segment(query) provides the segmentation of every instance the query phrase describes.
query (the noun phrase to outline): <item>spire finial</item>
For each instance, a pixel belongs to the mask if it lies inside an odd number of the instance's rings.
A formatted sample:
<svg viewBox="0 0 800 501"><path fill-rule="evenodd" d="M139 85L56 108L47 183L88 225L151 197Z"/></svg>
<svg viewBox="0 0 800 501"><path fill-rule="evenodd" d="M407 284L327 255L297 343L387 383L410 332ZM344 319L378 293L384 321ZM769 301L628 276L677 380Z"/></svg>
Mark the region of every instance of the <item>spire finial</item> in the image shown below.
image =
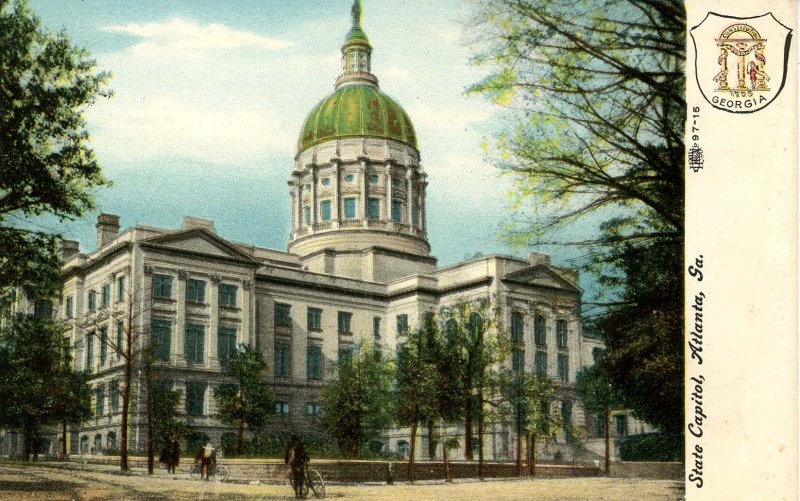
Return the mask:
<svg viewBox="0 0 800 501"><path fill-rule="evenodd" d="M354 0L353 4L351 8L351 16L352 24L353 28L361 28L361 15L362 11L361 4L360 0Z"/></svg>

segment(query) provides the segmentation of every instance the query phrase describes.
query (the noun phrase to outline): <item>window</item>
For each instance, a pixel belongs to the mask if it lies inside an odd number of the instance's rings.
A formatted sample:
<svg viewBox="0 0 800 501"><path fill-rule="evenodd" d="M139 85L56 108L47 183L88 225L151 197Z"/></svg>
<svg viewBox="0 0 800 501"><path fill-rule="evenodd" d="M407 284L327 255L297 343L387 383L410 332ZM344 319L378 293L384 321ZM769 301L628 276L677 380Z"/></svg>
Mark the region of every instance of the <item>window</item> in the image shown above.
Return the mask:
<svg viewBox="0 0 800 501"><path fill-rule="evenodd" d="M572 413L572 402L566 400L561 402L561 410L564 436L567 443L572 443L572 419L571 421Z"/></svg>
<svg viewBox="0 0 800 501"><path fill-rule="evenodd" d="M522 313L514 311L516 312L512 312L511 319L511 340L517 342L521 342L523 335L523 318Z"/></svg>
<svg viewBox="0 0 800 501"><path fill-rule="evenodd" d="M158 298L171 298L171 291L172 277L167 275L154 274L152 279L153 285L153 289L152 296Z"/></svg>
<svg viewBox="0 0 800 501"><path fill-rule="evenodd" d="M152 341L152 349L155 360L168 362L170 360L171 330L170 322L166 320L159 320L155 319L151 321Z"/></svg>
<svg viewBox="0 0 800 501"><path fill-rule="evenodd" d="M290 315L291 307L289 304L276 303L275 306L274 322L276 327L291 327L292 324Z"/></svg>
<svg viewBox="0 0 800 501"><path fill-rule="evenodd" d="M397 331L398 335L403 336L407 334L408 328L408 314L400 314L402 315L397 315L396 319L397 327Z"/></svg>
<svg viewBox="0 0 800 501"><path fill-rule="evenodd" d="M318 331L321 330L321 321L322 309L309 307L307 310L307 330L314 330Z"/></svg>
<svg viewBox="0 0 800 501"><path fill-rule="evenodd" d="M628 436L628 423L627 416L623 414L619 414L614 416L615 427L616 435L619 436Z"/></svg>
<svg viewBox="0 0 800 501"><path fill-rule="evenodd" d="M104 306L108 306L110 302L110 284L106 284L102 286L101 291L101 305Z"/></svg>
<svg viewBox="0 0 800 501"><path fill-rule="evenodd" d="M195 416L200 416L204 414L204 403L207 384L205 382L197 381L187 381L186 386L186 404L185 408L188 415Z"/></svg>
<svg viewBox="0 0 800 501"><path fill-rule="evenodd" d="M87 308L89 312L94 312L96 309L96 291L92 290L88 292L87 303Z"/></svg>
<svg viewBox="0 0 800 501"><path fill-rule="evenodd" d="M108 339L108 327L103 325L100 329L100 365L103 366L105 365L107 357Z"/></svg>
<svg viewBox="0 0 800 501"><path fill-rule="evenodd" d="M92 454L98 454L102 453L102 435L98 433L94 437L94 445L93 449Z"/></svg>
<svg viewBox="0 0 800 501"><path fill-rule="evenodd" d="M122 302L125 298L125 276L123 275L117 278L117 290L116 294L117 302Z"/></svg>
<svg viewBox="0 0 800 501"><path fill-rule="evenodd" d="M547 375L547 352L541 351L537 351L535 354L534 364L536 374L543 376Z"/></svg>
<svg viewBox="0 0 800 501"><path fill-rule="evenodd" d="M418 205L412 202L411 201L412 207L412 225L417 226L419 225L419 209Z"/></svg>
<svg viewBox="0 0 800 501"><path fill-rule="evenodd" d="M281 416L285 416L289 415L289 403L284 401L276 401L275 404L275 411L276 415Z"/></svg>
<svg viewBox="0 0 800 501"><path fill-rule="evenodd" d="M356 218L356 198L344 198L344 213L345 219L352 219Z"/></svg>
<svg viewBox="0 0 800 501"><path fill-rule="evenodd" d="M104 414L105 406L105 386L101 384L96 387L95 392L95 405L96 403L95 412L95 416L101 416Z"/></svg>
<svg viewBox="0 0 800 501"><path fill-rule="evenodd" d="M218 331L218 336L217 353L219 362L221 367L227 368L230 360L236 353L236 331L234 328L226 327L220 327Z"/></svg>
<svg viewBox="0 0 800 501"><path fill-rule="evenodd" d="M534 316L534 341L536 345L546 345L546 327L545 320L544 316L538 314Z"/></svg>
<svg viewBox="0 0 800 501"><path fill-rule="evenodd" d="M328 177L326 177L321 180L321 184L325 186L327 186L331 184L331 179Z"/></svg>
<svg viewBox="0 0 800 501"><path fill-rule="evenodd" d="M275 366L275 377L289 377L290 373L290 345L288 341L282 340L275 340L275 352L274 356L275 360L274 364Z"/></svg>
<svg viewBox="0 0 800 501"><path fill-rule="evenodd" d="M401 202L397 201L392 201L391 208L391 219L394 221L401 221L402 206Z"/></svg>
<svg viewBox="0 0 800 501"><path fill-rule="evenodd" d="M307 404L306 409L306 415L309 416L319 416L321 413L321 406L319 403L315 402L311 402Z"/></svg>
<svg viewBox="0 0 800 501"><path fill-rule="evenodd" d="M381 338L380 327L381 321L381 317L373 317L373 337L375 341L379 341Z"/></svg>
<svg viewBox="0 0 800 501"><path fill-rule="evenodd" d="M351 327L352 313L348 312L344 312L340 311L338 314L338 332L345 334L352 334Z"/></svg>
<svg viewBox="0 0 800 501"><path fill-rule="evenodd" d="M565 354L559 354L557 360L557 375L559 380L564 382L568 382L568 356Z"/></svg>
<svg viewBox="0 0 800 501"><path fill-rule="evenodd" d="M604 350L601 348L596 347L592 349L592 355L593 363L596 364L600 361L603 355Z"/></svg>
<svg viewBox="0 0 800 501"><path fill-rule="evenodd" d="M567 324L566 320L560 319L556 321L556 340L558 348L567 348Z"/></svg>
<svg viewBox="0 0 800 501"><path fill-rule="evenodd" d="M115 341L117 353L117 359L119 359L123 350L123 343L124 325L122 321L118 321L116 325L116 339Z"/></svg>
<svg viewBox="0 0 800 501"><path fill-rule="evenodd" d="M47 318L51 318L53 315L53 304L48 300L36 300L34 306L34 317L38 319Z"/></svg>
<svg viewBox="0 0 800 501"><path fill-rule="evenodd" d="M355 179L355 175L351 173L349 173L345 175L345 181L348 182L353 182Z"/></svg>
<svg viewBox="0 0 800 501"><path fill-rule="evenodd" d="M483 329L483 320L481 315L477 313L471 313L469 318L467 327L469 332L473 339L477 339L478 336L482 333Z"/></svg>
<svg viewBox="0 0 800 501"><path fill-rule="evenodd" d="M376 198L368 198L368 219L380 219L380 199Z"/></svg>
<svg viewBox="0 0 800 501"><path fill-rule="evenodd" d="M594 416L595 429L596 437L601 437L605 436L605 423L604 416L600 415Z"/></svg>
<svg viewBox="0 0 800 501"><path fill-rule="evenodd" d="M186 297L187 302L203 303L205 300L205 290L206 282L201 280L192 279L188 279L186 282L187 286Z"/></svg>
<svg viewBox="0 0 800 501"><path fill-rule="evenodd" d="M117 444L116 433L114 432L109 432L107 435L107 448L111 450L113 450L117 448Z"/></svg>
<svg viewBox="0 0 800 501"><path fill-rule="evenodd" d="M331 200L325 200L320 203L321 221L329 221L331 218Z"/></svg>
<svg viewBox="0 0 800 501"><path fill-rule="evenodd" d="M431 329L435 328L434 322L435 318L435 313L430 311L426 311L428 312L423 312L422 317L422 327L426 329Z"/></svg>
<svg viewBox="0 0 800 501"><path fill-rule="evenodd" d="M201 364L204 362L204 328L202 325L192 324L187 324L185 332L185 358L188 363Z"/></svg>
<svg viewBox="0 0 800 501"><path fill-rule="evenodd" d="M322 380L322 347L317 345L308 346L307 353L307 378L314 380Z"/></svg>
<svg viewBox="0 0 800 501"><path fill-rule="evenodd" d="M71 295L66 298L65 313L66 318L73 318L74 310L74 300L72 295Z"/></svg>
<svg viewBox="0 0 800 501"><path fill-rule="evenodd" d="M236 307L237 303L237 286L232 284L228 284L220 283L218 288L219 290L219 305L225 307Z"/></svg>
<svg viewBox="0 0 800 501"><path fill-rule="evenodd" d="M369 180L371 184L377 184L379 181L379 175L373 174L372 176L371 174Z"/></svg>
<svg viewBox="0 0 800 501"><path fill-rule="evenodd" d="M311 208L308 206L303 207L304 221L306 225L310 225L311 223Z"/></svg>
<svg viewBox="0 0 800 501"><path fill-rule="evenodd" d="M119 384L119 380L113 380L110 384L110 399L111 413L115 413L119 412L119 403L120 395Z"/></svg>
<svg viewBox="0 0 800 501"><path fill-rule="evenodd" d="M524 371L524 350L515 347L512 351L512 370L515 372L520 372Z"/></svg>
<svg viewBox="0 0 800 501"><path fill-rule="evenodd" d="M338 364L350 363L352 360L353 348L349 346L345 347L340 347L338 351Z"/></svg>
<svg viewBox="0 0 800 501"><path fill-rule="evenodd" d="M86 336L86 369L91 371L93 367L93 342L94 332L89 332Z"/></svg>

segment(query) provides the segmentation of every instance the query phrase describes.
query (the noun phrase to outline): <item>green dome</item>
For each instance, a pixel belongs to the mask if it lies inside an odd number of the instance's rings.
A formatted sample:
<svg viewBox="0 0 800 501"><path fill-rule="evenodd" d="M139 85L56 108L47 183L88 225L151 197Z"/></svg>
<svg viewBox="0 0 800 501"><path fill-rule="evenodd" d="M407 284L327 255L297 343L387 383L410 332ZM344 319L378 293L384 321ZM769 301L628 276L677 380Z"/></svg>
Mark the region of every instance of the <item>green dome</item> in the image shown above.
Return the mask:
<svg viewBox="0 0 800 501"><path fill-rule="evenodd" d="M328 140L346 137L358 137L363 136L392 139L417 148L417 141L413 126L408 116L398 103L370 85L343 85L313 108L304 123L299 143L299 151Z"/></svg>

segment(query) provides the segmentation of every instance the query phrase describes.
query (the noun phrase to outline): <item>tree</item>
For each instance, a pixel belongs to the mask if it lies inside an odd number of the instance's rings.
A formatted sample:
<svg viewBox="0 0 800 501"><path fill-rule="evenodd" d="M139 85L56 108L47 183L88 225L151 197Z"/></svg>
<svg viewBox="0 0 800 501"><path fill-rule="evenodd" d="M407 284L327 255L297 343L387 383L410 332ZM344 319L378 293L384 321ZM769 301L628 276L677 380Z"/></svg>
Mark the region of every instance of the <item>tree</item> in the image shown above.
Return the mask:
<svg viewBox="0 0 800 501"><path fill-rule="evenodd" d="M322 392L322 405L325 421L328 428L337 439L340 450L350 452L353 457L357 457L360 445L381 435L389 426L395 413L392 392L395 372L392 362L382 359L372 345L362 342L355 351L352 358L344 360L338 364L335 370L335 377L324 386Z"/></svg>
<svg viewBox="0 0 800 501"><path fill-rule="evenodd" d="M509 229L509 238L517 244L545 243L587 246L588 257L585 265L616 298L603 303L596 323L597 333L605 339L610 352L604 364L612 382L639 417L678 434L683 422L682 270L684 215L684 93L685 13L682 4L665 0L551 0L479 0L476 17L482 45L474 62L492 67L490 75L469 89L511 110L505 116L513 125L498 137L489 155L516 179L515 208L531 208L537 215ZM593 234L586 237L554 237L562 229L562 235ZM587 230L597 220L599 226Z"/></svg>
<svg viewBox="0 0 800 501"><path fill-rule="evenodd" d="M59 283L58 238L51 234L23 229L19 224L27 218L50 214L62 221L73 219L94 208L93 196L95 189L108 184L89 144L89 138L83 113L97 98L111 96L105 87L110 75L97 70L87 51L73 46L63 33L56 34L45 31L24 0L0 0L0 134L0 296L6 295L11 288L49 285L50 293L56 292Z"/></svg>
<svg viewBox="0 0 800 501"><path fill-rule="evenodd" d="M258 430L265 426L268 418L274 411L274 405L270 391L264 379L264 374L267 367L260 353L248 345L240 345L238 351L230 357L224 372L234 380L234 384L220 386L214 390L214 396L218 405L218 415L222 421L237 426L237 434L236 453L241 454L243 450L243 435L245 427Z"/></svg>
<svg viewBox="0 0 800 501"><path fill-rule="evenodd" d="M64 355L69 350L63 335L63 325L49 317L23 314L17 314L4 324L0 338L0 402L5 402L0 408L0 426L21 430L24 440L24 454L27 461L32 455L35 460L38 451L36 447L42 427L59 423L80 421L91 415L91 391L87 384L85 375L70 368L69 358Z"/></svg>
<svg viewBox="0 0 800 501"><path fill-rule="evenodd" d="M603 415L604 425L605 453L605 476L610 474L610 410L619 406L621 400L610 381L599 365L594 365L580 369L576 376L575 390L586 411Z"/></svg>
<svg viewBox="0 0 800 501"><path fill-rule="evenodd" d="M178 414L177 410L180 403L181 395L180 391L171 389L167 386L156 381L152 386L152 426L153 444L154 448L159 449L163 448L172 437L179 439L189 435L189 428L185 423L175 418Z"/></svg>

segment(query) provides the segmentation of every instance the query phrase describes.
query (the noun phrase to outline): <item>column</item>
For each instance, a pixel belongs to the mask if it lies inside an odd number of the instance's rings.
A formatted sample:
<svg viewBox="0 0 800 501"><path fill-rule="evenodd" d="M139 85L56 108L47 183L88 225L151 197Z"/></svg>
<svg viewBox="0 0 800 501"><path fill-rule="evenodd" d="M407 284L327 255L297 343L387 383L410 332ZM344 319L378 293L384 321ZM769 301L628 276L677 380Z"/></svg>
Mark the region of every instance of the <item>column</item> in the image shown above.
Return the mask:
<svg viewBox="0 0 800 501"><path fill-rule="evenodd" d="M386 206L385 218L388 222L392 220L392 207L393 197L392 174L392 165L390 160L386 162L385 171L385 180L386 194L385 198Z"/></svg>
<svg viewBox="0 0 800 501"><path fill-rule="evenodd" d="M332 182L333 198L331 210L331 223L333 228L338 228L339 224L341 194L340 187L340 174L341 168L339 159L331 159L332 169Z"/></svg>
<svg viewBox="0 0 800 501"><path fill-rule="evenodd" d="M288 183L291 187L292 201L292 215L293 231L296 231L300 229L302 225L302 193L301 189L302 187L299 175L292 173L292 180Z"/></svg>
<svg viewBox="0 0 800 501"><path fill-rule="evenodd" d="M310 210L311 214L311 224L312 228L316 225L318 220L317 215L318 210L317 203L318 205L317 188L317 165L311 164L307 167L310 173L311 192Z"/></svg>
<svg viewBox="0 0 800 501"><path fill-rule="evenodd" d="M210 281L208 293L209 293L208 301L209 305L209 318L204 349L208 350L205 352L206 366L215 369L219 368L218 354L217 352L219 324L219 292L218 288L220 280L220 276L212 276Z"/></svg>
<svg viewBox="0 0 800 501"><path fill-rule="evenodd" d="M413 171L411 167L412 166L408 166L406 172L407 196L406 195L407 205L407 223L412 226L413 222Z"/></svg>
<svg viewBox="0 0 800 501"><path fill-rule="evenodd" d="M186 322L186 283L187 273L179 270L176 282L176 312L175 327L173 331L173 337L171 340L171 357L177 364L185 364L184 346Z"/></svg>
<svg viewBox="0 0 800 501"><path fill-rule="evenodd" d="M366 161L366 157L359 158L360 163L359 170L360 192L360 202L358 205L358 216L362 221L366 221L367 217L367 185L368 181L367 176Z"/></svg>
<svg viewBox="0 0 800 501"><path fill-rule="evenodd" d="M426 230L425 196L427 181L426 182L427 175L422 173L421 179L419 183L418 205L419 221L419 227L423 234Z"/></svg>
<svg viewBox="0 0 800 501"><path fill-rule="evenodd" d="M236 345L243 343L255 348L256 344L251 322L251 312L254 311L253 291L253 282L250 278L242 281L241 325L241 332L237 333L237 338Z"/></svg>

